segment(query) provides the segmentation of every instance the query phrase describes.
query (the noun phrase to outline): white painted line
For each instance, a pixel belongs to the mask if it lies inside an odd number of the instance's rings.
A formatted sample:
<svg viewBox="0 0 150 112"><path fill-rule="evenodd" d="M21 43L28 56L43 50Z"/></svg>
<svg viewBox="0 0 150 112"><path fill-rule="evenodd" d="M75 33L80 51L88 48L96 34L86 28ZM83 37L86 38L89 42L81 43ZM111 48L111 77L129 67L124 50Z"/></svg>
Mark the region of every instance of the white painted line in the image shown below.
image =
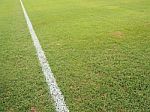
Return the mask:
<svg viewBox="0 0 150 112"><path fill-rule="evenodd" d="M47 60L43 50L42 49L42 48L36 34L34 30L31 22L29 18L22 2L22 0L20 0L20 1L23 11L28 27L32 38L32 40L36 49L37 54L39 59L40 65L41 63L42 70L44 74L50 90L51 96L52 96L56 107L56 111L59 112L69 112L69 111L65 103L64 98L58 86L57 85L57 84L52 72Z"/></svg>

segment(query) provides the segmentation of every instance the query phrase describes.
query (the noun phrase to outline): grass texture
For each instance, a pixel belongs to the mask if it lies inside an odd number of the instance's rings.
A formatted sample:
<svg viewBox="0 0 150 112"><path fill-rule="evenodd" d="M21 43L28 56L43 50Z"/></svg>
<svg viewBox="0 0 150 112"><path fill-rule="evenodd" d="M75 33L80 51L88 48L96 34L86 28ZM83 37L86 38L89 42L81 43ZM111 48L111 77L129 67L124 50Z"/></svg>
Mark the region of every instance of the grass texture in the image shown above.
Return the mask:
<svg viewBox="0 0 150 112"><path fill-rule="evenodd" d="M58 84L64 96L70 112L107 112L111 111L116 112L125 112L129 111L134 112L149 112L150 98L150 18L150 0L35 0L23 0L26 9L32 22L38 37L47 57ZM0 3L0 16L3 16L0 19L0 31L1 45L0 49L1 53L0 58L1 65L0 72L2 75L1 79L2 97L2 109L5 107L9 112L12 108L16 112L17 109L28 110L33 103L41 111L54 111L52 104L48 99L48 93L44 79L35 54L35 50L32 44L24 19L20 6L19 1L1 0ZM9 8L5 8L4 4L7 4Z"/></svg>
<svg viewBox="0 0 150 112"><path fill-rule="evenodd" d="M150 106L150 33L150 1L148 0L82 0L35 0L24 0L25 6L44 50L54 73L58 83L66 99L67 104L71 112L91 112L126 111L142 111L146 112L150 111L149 104Z"/></svg>
<svg viewBox="0 0 150 112"><path fill-rule="evenodd" d="M38 61L32 41L28 31L20 4L20 0L0 0L0 112L30 112L31 110L35 110L38 112L54 112L54 108L49 96L49 92L47 88L47 85L39 64Z"/></svg>

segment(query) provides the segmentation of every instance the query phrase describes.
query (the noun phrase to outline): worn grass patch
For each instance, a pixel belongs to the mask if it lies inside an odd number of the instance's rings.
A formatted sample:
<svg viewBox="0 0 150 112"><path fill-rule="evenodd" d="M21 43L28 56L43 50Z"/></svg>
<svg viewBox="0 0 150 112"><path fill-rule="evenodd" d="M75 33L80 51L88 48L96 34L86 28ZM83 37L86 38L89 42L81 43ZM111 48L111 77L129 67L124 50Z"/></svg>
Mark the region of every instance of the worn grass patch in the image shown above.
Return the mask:
<svg viewBox="0 0 150 112"><path fill-rule="evenodd" d="M111 32L112 36L119 38L123 38L124 34L124 33L120 31L117 31L112 33Z"/></svg>

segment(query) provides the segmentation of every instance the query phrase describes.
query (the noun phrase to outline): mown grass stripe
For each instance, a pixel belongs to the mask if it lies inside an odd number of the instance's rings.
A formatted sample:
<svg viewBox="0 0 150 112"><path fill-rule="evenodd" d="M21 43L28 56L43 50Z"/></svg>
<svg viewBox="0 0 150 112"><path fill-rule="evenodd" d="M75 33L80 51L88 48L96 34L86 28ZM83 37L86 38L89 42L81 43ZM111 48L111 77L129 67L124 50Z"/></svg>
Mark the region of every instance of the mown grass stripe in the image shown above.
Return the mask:
<svg viewBox="0 0 150 112"><path fill-rule="evenodd" d="M42 70L44 74L50 90L51 96L52 96L55 103L56 109L57 112L69 112L68 108L65 103L64 98L64 97L61 92L57 84L52 72L47 60L43 50L42 49L42 48L36 34L34 30L31 22L26 11L22 2L22 0L20 0L20 1L23 11L28 27L32 38L32 40L36 49L37 54L39 59L40 65L41 63Z"/></svg>

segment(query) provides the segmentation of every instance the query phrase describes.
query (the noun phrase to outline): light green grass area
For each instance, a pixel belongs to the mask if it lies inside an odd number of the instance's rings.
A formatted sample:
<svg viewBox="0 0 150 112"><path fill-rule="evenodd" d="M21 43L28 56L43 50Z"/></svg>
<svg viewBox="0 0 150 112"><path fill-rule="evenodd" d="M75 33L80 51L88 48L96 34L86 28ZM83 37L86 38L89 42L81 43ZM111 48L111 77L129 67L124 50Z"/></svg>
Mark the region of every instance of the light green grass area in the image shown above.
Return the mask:
<svg viewBox="0 0 150 112"><path fill-rule="evenodd" d="M35 108L38 112L54 112L54 108L49 96L49 92L47 88L48 88L44 77L40 67L32 41L28 31L20 4L20 0L0 0L0 112L30 112L31 108Z"/></svg>
<svg viewBox="0 0 150 112"><path fill-rule="evenodd" d="M35 0L24 0L24 3L34 27L40 41L59 85L65 97L67 105L69 106L70 112L99 112L103 111L105 112L112 111L116 112L133 111L135 112L140 111L146 112L150 111L149 104L150 106L150 33L150 0Z"/></svg>

